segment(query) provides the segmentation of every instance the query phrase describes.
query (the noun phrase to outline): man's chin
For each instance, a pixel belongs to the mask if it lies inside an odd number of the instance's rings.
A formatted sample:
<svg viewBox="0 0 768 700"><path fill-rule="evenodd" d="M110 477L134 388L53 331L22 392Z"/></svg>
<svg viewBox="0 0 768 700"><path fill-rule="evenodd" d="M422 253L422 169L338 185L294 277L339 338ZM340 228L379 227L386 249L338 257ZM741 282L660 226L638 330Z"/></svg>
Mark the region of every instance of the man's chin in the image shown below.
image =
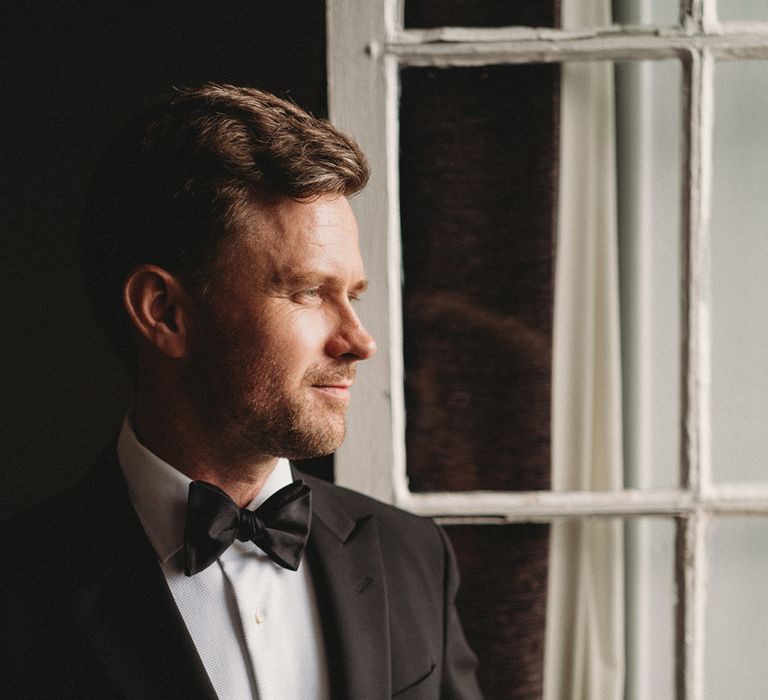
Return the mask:
<svg viewBox="0 0 768 700"><path fill-rule="evenodd" d="M306 446L302 446L297 449L293 449L289 450L290 453L284 456L291 460L302 460L313 459L327 456L333 454L342 444L343 440L338 440L333 442L328 442Z"/></svg>
<svg viewBox="0 0 768 700"><path fill-rule="evenodd" d="M327 456L336 451L341 445L345 437L345 427L343 419L341 425L333 428L328 427L321 429L297 431L292 433L286 444L284 457L293 460L303 460Z"/></svg>

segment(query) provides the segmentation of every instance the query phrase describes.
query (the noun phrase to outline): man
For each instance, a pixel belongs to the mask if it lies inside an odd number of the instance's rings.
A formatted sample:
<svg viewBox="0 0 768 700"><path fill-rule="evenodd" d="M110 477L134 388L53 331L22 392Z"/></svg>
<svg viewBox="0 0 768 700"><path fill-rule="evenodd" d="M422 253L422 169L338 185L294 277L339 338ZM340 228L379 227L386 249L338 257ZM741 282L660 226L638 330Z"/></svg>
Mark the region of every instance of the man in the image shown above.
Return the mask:
<svg viewBox="0 0 768 700"><path fill-rule="evenodd" d="M286 461L331 453L343 440L347 404L357 362L373 356L376 347L353 308L366 285L355 220L346 197L362 189L368 176L365 160L355 143L328 124L273 96L251 89L211 85L177 92L140 115L118 136L98 171L81 230L83 269L96 316L135 376L135 401L115 444L73 490L11 523L3 539L9 571L2 584L2 688L5 697L66 698L379 698L478 698L474 658L464 639L454 606L458 575L447 539L434 524L300 473Z"/></svg>

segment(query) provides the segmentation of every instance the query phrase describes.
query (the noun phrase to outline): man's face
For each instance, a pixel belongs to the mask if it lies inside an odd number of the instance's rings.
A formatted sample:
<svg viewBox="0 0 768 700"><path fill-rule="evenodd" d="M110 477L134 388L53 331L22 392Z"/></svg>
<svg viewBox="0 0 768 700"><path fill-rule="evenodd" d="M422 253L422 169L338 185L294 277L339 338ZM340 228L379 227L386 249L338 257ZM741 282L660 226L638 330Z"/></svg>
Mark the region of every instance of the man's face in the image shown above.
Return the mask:
<svg viewBox="0 0 768 700"><path fill-rule="evenodd" d="M306 203L285 199L274 205L254 207L253 224L245 234L234 239L221 254L208 299L190 327L189 361L185 366L184 382L203 427L218 449L235 457L281 456L296 459L328 454L342 443L345 431L345 414L357 361L373 356L376 343L359 322L353 305L366 286L355 218L345 197L324 196Z"/></svg>

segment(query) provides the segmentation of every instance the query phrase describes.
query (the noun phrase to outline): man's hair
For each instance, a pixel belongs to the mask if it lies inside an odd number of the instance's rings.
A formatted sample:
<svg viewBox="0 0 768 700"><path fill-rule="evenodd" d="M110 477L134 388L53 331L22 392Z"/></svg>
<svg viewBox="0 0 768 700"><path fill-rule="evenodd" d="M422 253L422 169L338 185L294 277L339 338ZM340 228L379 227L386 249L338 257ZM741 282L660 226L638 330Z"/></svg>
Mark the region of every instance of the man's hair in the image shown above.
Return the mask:
<svg viewBox="0 0 768 700"><path fill-rule="evenodd" d="M114 140L98 166L82 220L79 238L83 275L95 317L130 369L135 369L135 351L130 324L122 302L123 285L130 271L142 263L154 263L177 275L190 290L203 288L224 239L241 231L247 214L252 213L253 205L288 198L305 201L321 195L351 195L365 187L369 174L366 159L355 142L323 119L312 116L290 102L257 89L209 84L196 88L175 90L130 121Z"/></svg>

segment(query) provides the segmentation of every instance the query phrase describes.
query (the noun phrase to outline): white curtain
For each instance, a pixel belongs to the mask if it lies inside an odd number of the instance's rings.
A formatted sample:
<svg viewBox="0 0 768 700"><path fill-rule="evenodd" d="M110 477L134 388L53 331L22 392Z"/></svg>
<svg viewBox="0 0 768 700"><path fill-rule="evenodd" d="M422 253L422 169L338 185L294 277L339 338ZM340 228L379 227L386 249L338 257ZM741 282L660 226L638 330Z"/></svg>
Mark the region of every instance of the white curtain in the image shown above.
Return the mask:
<svg viewBox="0 0 768 700"><path fill-rule="evenodd" d="M588 64L563 64L561 88L560 169L553 364L553 463L552 484L553 490L613 490L622 488L621 373L616 208L616 176L613 66L608 62ZM619 521L567 519L555 522L551 530L547 616L544 696L546 700L618 700L624 696L624 594L622 529ZM610 24L610 4L605 0L562 0L562 28L566 29Z"/></svg>

